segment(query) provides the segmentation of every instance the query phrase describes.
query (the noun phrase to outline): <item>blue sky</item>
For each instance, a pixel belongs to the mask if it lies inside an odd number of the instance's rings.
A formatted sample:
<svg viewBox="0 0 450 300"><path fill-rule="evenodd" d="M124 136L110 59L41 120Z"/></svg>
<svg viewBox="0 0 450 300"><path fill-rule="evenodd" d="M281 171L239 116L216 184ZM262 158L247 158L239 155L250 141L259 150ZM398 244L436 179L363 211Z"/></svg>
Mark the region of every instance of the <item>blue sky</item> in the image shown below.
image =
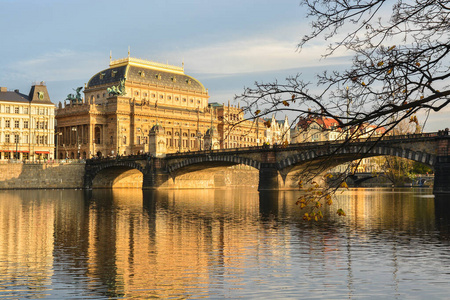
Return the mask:
<svg viewBox="0 0 450 300"><path fill-rule="evenodd" d="M133 57L177 65L185 64L185 73L199 79L209 90L211 102L225 103L243 91L244 86L250 86L256 81L283 80L286 76L301 73L309 80L319 71L338 69L351 60L348 54L340 51L333 59L320 60L324 50L324 42L319 40L309 45L300 53L296 51L296 46L301 37L310 30L299 0L229 0L225 1L199 0L184 1L178 0L130 0L126 1L84 0L0 0L0 31L2 40L0 50L0 85L27 93L34 81L46 81L52 101L56 104L65 99L72 89L83 85L96 73L108 67L110 50L114 59L126 57L129 46ZM431 120L441 120L440 114ZM427 127L428 132L434 130L434 126Z"/></svg>

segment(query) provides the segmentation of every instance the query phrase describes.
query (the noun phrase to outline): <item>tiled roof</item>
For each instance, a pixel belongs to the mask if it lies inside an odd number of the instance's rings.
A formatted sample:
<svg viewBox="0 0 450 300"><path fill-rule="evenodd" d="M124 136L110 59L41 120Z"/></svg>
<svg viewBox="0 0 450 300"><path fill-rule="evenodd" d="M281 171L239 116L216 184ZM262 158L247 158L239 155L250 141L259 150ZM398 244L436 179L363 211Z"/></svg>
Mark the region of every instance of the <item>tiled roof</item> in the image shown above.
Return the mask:
<svg viewBox="0 0 450 300"><path fill-rule="evenodd" d="M5 92L0 92L0 101L15 102L29 102L29 98L27 95L20 93L17 91L7 91Z"/></svg>
<svg viewBox="0 0 450 300"><path fill-rule="evenodd" d="M23 103L30 103L30 102L38 104L54 104L50 100L47 89L45 85L33 85L30 90L29 95L22 94L18 90L10 91L0 91L0 101L8 102ZM42 93L41 98L39 98L39 93Z"/></svg>
<svg viewBox="0 0 450 300"><path fill-rule="evenodd" d="M102 71L94 75L89 81L86 88L91 88L100 85L115 85L126 77L126 81L140 82L146 84L158 85L166 87L185 90L189 90L197 92L206 93L206 89L199 81L192 77L181 73L148 68L144 66L124 65L120 66L114 67Z"/></svg>

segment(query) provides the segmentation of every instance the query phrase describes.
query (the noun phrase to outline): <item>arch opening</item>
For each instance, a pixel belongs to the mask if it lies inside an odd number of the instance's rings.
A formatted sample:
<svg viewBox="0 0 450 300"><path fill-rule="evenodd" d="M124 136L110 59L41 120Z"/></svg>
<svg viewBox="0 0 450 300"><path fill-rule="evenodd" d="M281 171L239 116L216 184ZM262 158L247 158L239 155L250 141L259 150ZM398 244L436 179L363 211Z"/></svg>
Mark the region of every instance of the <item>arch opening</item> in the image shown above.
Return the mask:
<svg viewBox="0 0 450 300"><path fill-rule="evenodd" d="M207 167L203 164L193 164L179 169L172 173L172 177L174 180L174 188L214 188L237 187L258 187L259 170L253 167L246 165L227 162L214 162L207 165Z"/></svg>
<svg viewBox="0 0 450 300"><path fill-rule="evenodd" d="M108 189L142 189L143 181L143 176L142 172L134 168L127 167L123 166L112 166L104 169L97 173L92 182L92 188L95 189L107 188Z"/></svg>

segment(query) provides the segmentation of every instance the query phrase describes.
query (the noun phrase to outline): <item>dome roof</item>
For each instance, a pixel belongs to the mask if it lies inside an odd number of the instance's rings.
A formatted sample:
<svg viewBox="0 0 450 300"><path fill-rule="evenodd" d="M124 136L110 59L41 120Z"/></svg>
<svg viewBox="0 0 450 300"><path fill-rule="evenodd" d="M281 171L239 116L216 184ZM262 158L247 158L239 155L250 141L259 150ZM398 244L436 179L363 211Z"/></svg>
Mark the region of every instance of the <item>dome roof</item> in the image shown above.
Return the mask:
<svg viewBox="0 0 450 300"><path fill-rule="evenodd" d="M91 88L103 85L110 85L118 82L123 79L137 83L162 86L177 89L181 89L196 92L205 93L207 92L204 86L196 79L183 73L184 69L180 67L157 63L149 61L132 58L127 58L115 61L112 61L109 68L95 74L89 81L86 88Z"/></svg>

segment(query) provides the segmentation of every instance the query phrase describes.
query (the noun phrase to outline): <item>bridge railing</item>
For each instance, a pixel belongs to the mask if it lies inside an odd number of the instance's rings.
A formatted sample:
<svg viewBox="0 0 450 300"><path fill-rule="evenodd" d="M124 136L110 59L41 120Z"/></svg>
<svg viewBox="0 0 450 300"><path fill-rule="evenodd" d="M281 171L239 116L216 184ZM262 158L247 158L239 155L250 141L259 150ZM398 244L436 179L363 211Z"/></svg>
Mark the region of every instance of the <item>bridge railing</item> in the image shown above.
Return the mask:
<svg viewBox="0 0 450 300"><path fill-rule="evenodd" d="M395 135L391 135L382 137L361 138L357 139L328 141L295 143L284 145L269 145L233 148L195 151L171 153L167 153L165 157L174 157L193 156L217 154L224 154L248 152L259 151L286 151L296 149L312 149L323 146L334 146L346 144L354 144L371 142L394 141L399 141L417 139L432 138L442 136L449 136L449 131L440 131L437 132L413 134ZM144 153L146 154L108 157L90 159L86 160L91 163L115 160L145 160L151 158L152 154Z"/></svg>
<svg viewBox="0 0 450 300"><path fill-rule="evenodd" d="M294 143L286 145L268 145L247 147L233 148L209 150L196 151L171 153L166 154L167 157L184 156L188 156L203 155L224 153L243 152L243 151L250 152L257 150L259 151L284 150L289 150L302 148L306 149L329 145L329 146L345 144L346 143L357 144L355 143L373 142L403 140L430 138L448 135L448 131L443 131L439 132L423 133L415 134L393 135L381 137L362 138L346 140L323 141L317 142L310 142Z"/></svg>

